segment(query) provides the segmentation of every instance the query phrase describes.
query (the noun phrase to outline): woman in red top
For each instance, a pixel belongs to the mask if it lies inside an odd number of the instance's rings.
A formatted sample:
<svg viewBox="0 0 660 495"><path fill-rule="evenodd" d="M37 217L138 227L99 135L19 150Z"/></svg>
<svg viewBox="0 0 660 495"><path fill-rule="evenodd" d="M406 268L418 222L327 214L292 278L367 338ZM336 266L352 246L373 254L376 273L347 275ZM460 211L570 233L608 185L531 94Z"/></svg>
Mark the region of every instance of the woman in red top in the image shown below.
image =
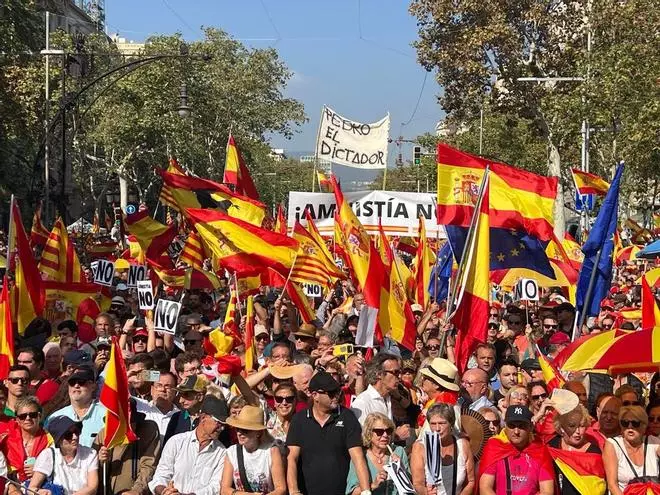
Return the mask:
<svg viewBox="0 0 660 495"><path fill-rule="evenodd" d="M16 404L16 418L9 423L7 433L3 435L0 441L0 447L7 460L8 470L10 477L20 482L30 479L33 473L34 461L39 454L52 443L52 439L40 425L42 414L41 406L35 397L26 396L19 399Z"/></svg>

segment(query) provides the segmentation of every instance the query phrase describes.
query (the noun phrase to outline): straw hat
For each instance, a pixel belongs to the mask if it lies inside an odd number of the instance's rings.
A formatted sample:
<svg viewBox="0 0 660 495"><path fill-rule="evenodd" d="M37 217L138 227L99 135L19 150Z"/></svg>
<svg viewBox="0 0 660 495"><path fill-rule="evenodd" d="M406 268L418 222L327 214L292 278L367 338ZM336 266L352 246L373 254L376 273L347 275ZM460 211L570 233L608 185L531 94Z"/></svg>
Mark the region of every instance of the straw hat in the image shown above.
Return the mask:
<svg viewBox="0 0 660 495"><path fill-rule="evenodd" d="M245 405L241 410L237 417L229 417L226 422L231 426L242 429L256 431L266 430L263 410L259 407L249 405Z"/></svg>
<svg viewBox="0 0 660 495"><path fill-rule="evenodd" d="M579 398L575 393L569 390L555 388L550 398L554 409L560 414L565 414L574 410L579 404Z"/></svg>
<svg viewBox="0 0 660 495"><path fill-rule="evenodd" d="M454 364L447 360L442 358L434 358L429 366L421 370L422 375L448 390L459 391L459 386L456 382L456 378L458 374L458 370Z"/></svg>

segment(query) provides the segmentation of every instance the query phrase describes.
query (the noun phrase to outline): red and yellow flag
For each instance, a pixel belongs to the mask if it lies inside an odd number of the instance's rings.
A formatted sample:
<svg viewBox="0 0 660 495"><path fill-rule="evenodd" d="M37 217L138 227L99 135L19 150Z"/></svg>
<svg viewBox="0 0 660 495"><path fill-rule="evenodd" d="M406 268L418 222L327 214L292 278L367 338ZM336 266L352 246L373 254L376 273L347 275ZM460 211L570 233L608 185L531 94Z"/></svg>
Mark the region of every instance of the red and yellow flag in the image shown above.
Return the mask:
<svg viewBox="0 0 660 495"><path fill-rule="evenodd" d="M61 217L56 220L47 242L43 250L39 268L50 280L61 282L79 282L83 281L83 275L74 243L69 239L66 227Z"/></svg>
<svg viewBox="0 0 660 495"><path fill-rule="evenodd" d="M171 195L176 202L180 210L191 208L199 208L222 211L232 217L237 218L255 225L261 225L265 215L265 206L257 200L232 192L227 186L205 179L168 173L161 170L157 170L163 179L164 185L168 186Z"/></svg>
<svg viewBox="0 0 660 495"><path fill-rule="evenodd" d="M547 385L548 391L550 394L556 388L563 388L566 382L558 370L546 357L537 346L536 351L537 358L542 371L543 379Z"/></svg>
<svg viewBox="0 0 660 495"><path fill-rule="evenodd" d="M117 339L113 337L110 358L105 368L105 380L100 392L99 400L106 409L105 424L105 434L102 442L105 447L110 448L136 441L137 437L131 428L131 411L129 401L127 374L123 357Z"/></svg>
<svg viewBox="0 0 660 495"><path fill-rule="evenodd" d="M558 178L554 177L545 177L500 163L489 161L453 148L443 143L439 143L437 149L438 190L437 195L437 222L443 225L469 226L486 166L490 168L491 197L490 202L490 226L495 227L522 230L542 240L551 240L553 233L553 209L557 191Z"/></svg>
<svg viewBox="0 0 660 495"><path fill-rule="evenodd" d="M606 492L606 476L601 454L594 453L564 450L548 446L548 450L557 467L577 491L580 495L604 495Z"/></svg>
<svg viewBox="0 0 660 495"><path fill-rule="evenodd" d="M609 188L610 184L600 177L594 174L573 168L571 170L576 188L579 194L585 195L590 194L605 196Z"/></svg>
<svg viewBox="0 0 660 495"><path fill-rule="evenodd" d="M486 341L489 309L489 267L490 261L489 210L490 173L485 175L482 195L477 197L474 213L477 216L469 250L465 258L464 275L457 283L464 288L462 295L458 295L456 312L453 317L453 322L458 331L455 344L456 356L456 365L462 374L466 369L468 360L478 344Z"/></svg>
<svg viewBox="0 0 660 495"><path fill-rule="evenodd" d="M223 267L240 275L255 274L270 268L286 276L293 265L298 246L298 242L291 238L256 226L217 210L199 209L191 209L185 211L194 224L197 231L207 247Z"/></svg>
<svg viewBox="0 0 660 495"><path fill-rule="evenodd" d="M174 197L171 192L170 188L167 184L163 184L159 197L159 201L162 205L178 210L178 206ZM170 158L169 161L168 167L166 171L171 174L176 175L187 175L174 158ZM107 219L107 213L106 216Z"/></svg>
<svg viewBox="0 0 660 495"><path fill-rule="evenodd" d="M641 317L642 323L642 328L660 327L660 308L659 308L652 290L645 275L642 275L642 292L641 297L642 313Z"/></svg>
<svg viewBox="0 0 660 495"><path fill-rule="evenodd" d="M231 133L230 132L227 145L226 158L223 183L232 185L236 193L258 201L259 195L247 167Z"/></svg>
<svg viewBox="0 0 660 495"><path fill-rule="evenodd" d="M14 363L14 353L13 330L11 311L11 304L9 296L9 284L7 275L5 273L3 281L2 291L0 294L0 381L8 377L9 369Z"/></svg>
<svg viewBox="0 0 660 495"><path fill-rule="evenodd" d="M104 242L99 242L91 244L87 248L87 253L90 259L108 259L112 257L117 249L117 243L114 241L108 241Z"/></svg>
<svg viewBox="0 0 660 495"><path fill-rule="evenodd" d="M283 206L278 203L277 207L276 220L274 228L274 231L283 235L287 235L287 221L284 212Z"/></svg>
<svg viewBox="0 0 660 495"><path fill-rule="evenodd" d="M104 211L104 222L106 226L108 233L110 232L113 226L113 221L109 214L108 215L107 211Z"/></svg>
<svg viewBox="0 0 660 495"><path fill-rule="evenodd" d="M147 210L143 210L127 216L125 222L127 228L139 244L146 258L156 260L165 252L176 235L176 227L173 225L167 226L153 219Z"/></svg>
<svg viewBox="0 0 660 495"><path fill-rule="evenodd" d="M432 266L435 262L435 255L431 249L426 236L426 231L424 217L420 215L419 220L419 240L416 252L416 256L414 262L414 272L413 272L415 284L415 302L426 308L429 302L430 296L428 289L430 283Z"/></svg>
<svg viewBox="0 0 660 495"><path fill-rule="evenodd" d="M100 223L99 214L98 210L95 210L94 214L93 219L92 233L98 234L100 231Z"/></svg>
<svg viewBox="0 0 660 495"><path fill-rule="evenodd" d="M290 279L295 282L316 284L328 287L334 284L337 280L345 278L344 274L336 265L333 259L326 255L327 250L320 246L309 232L297 221L292 232L292 238L298 242L299 246L296 258L291 272Z"/></svg>
<svg viewBox="0 0 660 495"><path fill-rule="evenodd" d="M23 335L26 327L34 318L41 316L43 312L45 295L41 283L41 276L30 246L28 238L24 229L19 208L15 201L12 204L10 232L10 252L14 259L8 261L9 265L14 267L15 282L14 293L14 311L13 315L17 322L19 335Z"/></svg>
<svg viewBox="0 0 660 495"><path fill-rule="evenodd" d="M31 229L30 240L33 246L38 246L43 248L45 246L49 236L50 232L43 224L41 218L41 205L40 203L33 215L33 221Z"/></svg>
<svg viewBox="0 0 660 495"><path fill-rule="evenodd" d="M247 373L253 370L257 360L257 356L254 337L255 335L255 328L254 305L253 296L248 296L246 304L246 318L244 342L245 348L245 369Z"/></svg>
<svg viewBox="0 0 660 495"><path fill-rule="evenodd" d="M321 171L317 171L317 176L319 187L319 191L323 193L334 193L334 188L332 182L325 173Z"/></svg>
<svg viewBox="0 0 660 495"><path fill-rule="evenodd" d="M286 286L286 291L291 301L298 310L301 318L304 323L311 323L316 318L316 314L308 298L299 284L290 281Z"/></svg>
<svg viewBox="0 0 660 495"><path fill-rule="evenodd" d="M200 236L195 231L191 231L188 236L183 249L179 257L179 262L184 262L191 267L198 270L201 270L203 265L204 259L208 257L205 252Z"/></svg>

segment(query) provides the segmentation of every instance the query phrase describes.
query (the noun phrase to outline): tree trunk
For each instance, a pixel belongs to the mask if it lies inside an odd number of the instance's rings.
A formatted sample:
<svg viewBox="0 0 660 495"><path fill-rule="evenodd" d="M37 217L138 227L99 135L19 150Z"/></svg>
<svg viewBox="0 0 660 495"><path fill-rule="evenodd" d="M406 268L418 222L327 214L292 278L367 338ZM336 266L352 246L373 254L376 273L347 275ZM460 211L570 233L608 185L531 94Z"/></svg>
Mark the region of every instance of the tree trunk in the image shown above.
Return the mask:
<svg viewBox="0 0 660 495"><path fill-rule="evenodd" d="M555 234L560 241L564 238L565 224L564 195L561 179L561 164L560 155L557 147L550 138L548 141L549 150L548 165L549 176L554 176L558 178L557 194L554 207L554 230Z"/></svg>

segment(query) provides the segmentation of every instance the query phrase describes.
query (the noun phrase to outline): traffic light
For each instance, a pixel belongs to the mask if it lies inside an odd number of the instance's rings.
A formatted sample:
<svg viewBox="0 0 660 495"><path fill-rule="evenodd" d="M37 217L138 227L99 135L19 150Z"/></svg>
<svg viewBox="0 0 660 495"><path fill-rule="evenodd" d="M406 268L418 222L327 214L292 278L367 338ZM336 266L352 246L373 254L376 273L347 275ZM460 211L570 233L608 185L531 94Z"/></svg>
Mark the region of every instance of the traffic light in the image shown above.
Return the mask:
<svg viewBox="0 0 660 495"><path fill-rule="evenodd" d="M413 163L418 166L422 164L421 163L422 150L421 146L414 146L413 149Z"/></svg>

